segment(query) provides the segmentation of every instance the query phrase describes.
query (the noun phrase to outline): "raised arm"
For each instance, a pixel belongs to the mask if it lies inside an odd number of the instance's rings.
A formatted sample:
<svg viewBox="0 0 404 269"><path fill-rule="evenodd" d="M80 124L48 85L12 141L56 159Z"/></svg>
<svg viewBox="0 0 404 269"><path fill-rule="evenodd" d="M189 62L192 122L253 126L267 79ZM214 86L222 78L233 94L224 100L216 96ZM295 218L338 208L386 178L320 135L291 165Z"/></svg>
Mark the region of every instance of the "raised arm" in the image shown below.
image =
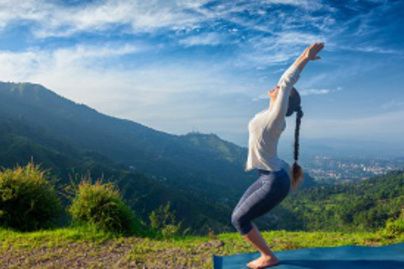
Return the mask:
<svg viewBox="0 0 404 269"><path fill-rule="evenodd" d="M292 66L299 70L299 73L303 70L306 64L309 60L317 60L321 58L317 55L321 50L324 46L324 43L320 42L317 43L315 43L306 48L303 52L295 61Z"/></svg>
<svg viewBox="0 0 404 269"><path fill-rule="evenodd" d="M278 93L273 104L271 104L272 108L270 109L276 119L283 119L286 115L288 105L289 97L291 90L299 78L301 73L308 61L313 60L317 60L321 58L317 55L322 48L324 47L324 43L315 43L306 48L303 52L295 61L284 73L281 77L277 85L278 89L277 88Z"/></svg>

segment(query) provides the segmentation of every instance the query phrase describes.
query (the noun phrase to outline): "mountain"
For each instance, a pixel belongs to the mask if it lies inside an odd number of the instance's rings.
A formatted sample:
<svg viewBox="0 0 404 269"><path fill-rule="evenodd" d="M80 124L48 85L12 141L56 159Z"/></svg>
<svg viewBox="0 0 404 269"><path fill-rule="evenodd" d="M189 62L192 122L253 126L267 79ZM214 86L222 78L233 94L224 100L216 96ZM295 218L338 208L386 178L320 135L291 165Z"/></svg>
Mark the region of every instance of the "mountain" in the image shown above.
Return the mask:
<svg viewBox="0 0 404 269"><path fill-rule="evenodd" d="M12 167L17 163L24 164L33 158L36 163L40 163L41 167L49 170L58 190L63 194L63 187L72 180L77 182L81 175L90 174L93 179L101 178L105 181L110 181L116 183L128 204L146 221L150 212L166 202L171 201L180 220L184 220L184 225L191 228L196 233L205 233L210 228L217 230L225 230L227 220L226 216L228 209L222 205L205 199L190 191L186 192L172 187L166 183L136 171L132 171L100 154L93 152L80 150L46 135L47 134L31 128L18 120L10 121L0 117L0 166L5 167ZM64 204L68 203L67 199L63 199Z"/></svg>
<svg viewBox="0 0 404 269"><path fill-rule="evenodd" d="M177 136L157 131L137 123L106 116L86 106L74 103L37 84L23 83L0 83L0 166L9 167L27 162L32 158L44 167L49 169L66 183L71 175L90 172L94 178L102 176L119 184L124 195L134 209L144 215L167 201L171 201L178 216L196 231L207 231L208 227L218 230L229 229L228 218L230 207L221 201L227 201L226 195L235 191L234 185L227 186L223 181L239 180L239 184L247 184L240 165L243 150L235 145L222 140L215 135L206 135L190 134L183 136ZM210 197L220 197L213 200Z"/></svg>
<svg viewBox="0 0 404 269"><path fill-rule="evenodd" d="M214 134L189 133L185 135L175 135L155 130L138 123L105 115L85 105L73 102L37 84L27 83L8 83L0 82L0 164L5 168L26 162L32 158L49 169L65 184L72 175L90 173L94 177L102 177L117 183L131 206L146 219L149 211L170 200L180 219L182 219L196 231L207 231L208 227L218 231L232 230L229 220L231 211L243 192L257 177L255 172L245 173L244 168L247 149L223 140ZM312 186L314 182L310 176L306 175L305 186Z"/></svg>
<svg viewBox="0 0 404 269"><path fill-rule="evenodd" d="M90 107L72 102L37 84L23 83L0 83L0 112L2 116L11 119L18 119L30 127L40 130L48 135L78 148L98 152L133 169L163 176L178 183L182 183L185 178L192 182L186 182L196 184L201 180L210 182L218 187L226 186L230 183L237 186L245 184L245 176L242 170L246 149L222 140L214 134L206 135L190 134L179 136L161 132L132 121L114 118L100 113ZM183 179L177 179L180 174Z"/></svg>

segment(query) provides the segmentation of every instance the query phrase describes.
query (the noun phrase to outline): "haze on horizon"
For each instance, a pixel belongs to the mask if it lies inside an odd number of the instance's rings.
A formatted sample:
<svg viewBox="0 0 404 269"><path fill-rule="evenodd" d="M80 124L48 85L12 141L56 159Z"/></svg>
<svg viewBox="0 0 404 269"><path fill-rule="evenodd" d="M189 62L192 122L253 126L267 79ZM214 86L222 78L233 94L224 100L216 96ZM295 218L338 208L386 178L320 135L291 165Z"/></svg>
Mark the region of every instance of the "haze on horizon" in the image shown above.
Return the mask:
<svg viewBox="0 0 404 269"><path fill-rule="evenodd" d="M315 41L324 41L326 45L320 61L311 63L303 73L296 87L302 94L304 115L301 134L303 140L325 140L372 141L366 145L378 150L381 144L403 147L404 119L403 17L404 3L400 1L307 1L303 0L221 1L49 1L0 1L0 81L6 81L39 83L65 97L77 102L86 104L103 113L132 120L156 129L175 134L184 134L191 131L214 133L227 140L246 147L248 119L269 105L266 93L278 80L282 73L308 44ZM295 120L290 118L284 140L291 140Z"/></svg>

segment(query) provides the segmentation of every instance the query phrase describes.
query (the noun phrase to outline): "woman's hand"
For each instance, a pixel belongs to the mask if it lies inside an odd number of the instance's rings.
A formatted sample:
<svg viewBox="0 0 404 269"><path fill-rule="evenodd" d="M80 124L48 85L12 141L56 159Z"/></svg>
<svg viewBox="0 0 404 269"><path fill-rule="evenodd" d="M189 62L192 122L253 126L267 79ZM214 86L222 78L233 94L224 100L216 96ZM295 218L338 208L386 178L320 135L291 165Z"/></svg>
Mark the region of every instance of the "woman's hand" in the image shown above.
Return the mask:
<svg viewBox="0 0 404 269"><path fill-rule="evenodd" d="M277 93L276 89L277 90L282 82L283 81L287 80L289 84L293 86L293 84L297 81L298 77L294 79L296 81L293 81L289 78L295 77L297 76L293 76L293 72L298 72L299 75L302 70L303 70L308 61L312 60L316 60L320 59L320 57L316 55L324 48L324 42L316 42L306 48L303 52L295 61L292 65L282 76L276 87L269 91L268 90L268 95L271 96Z"/></svg>
<svg viewBox="0 0 404 269"><path fill-rule="evenodd" d="M320 59L320 57L316 55L324 48L324 43L322 42L316 42L306 48L303 52L296 60L293 65L295 67L301 72L304 68L307 62L311 60L312 61Z"/></svg>
<svg viewBox="0 0 404 269"><path fill-rule="evenodd" d="M315 60L322 59L317 55L324 47L324 43L322 42L317 42L307 47L303 53L304 56L307 57L308 60Z"/></svg>

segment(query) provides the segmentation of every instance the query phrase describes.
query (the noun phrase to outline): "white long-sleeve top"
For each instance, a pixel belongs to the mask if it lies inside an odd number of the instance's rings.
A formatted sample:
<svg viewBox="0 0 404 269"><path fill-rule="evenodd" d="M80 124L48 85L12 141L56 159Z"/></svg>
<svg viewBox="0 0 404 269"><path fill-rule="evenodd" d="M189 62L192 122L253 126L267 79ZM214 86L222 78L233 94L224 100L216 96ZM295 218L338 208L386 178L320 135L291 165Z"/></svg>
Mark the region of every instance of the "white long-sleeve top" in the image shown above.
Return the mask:
<svg viewBox="0 0 404 269"><path fill-rule="evenodd" d="M296 83L300 76L300 70L292 64L284 73L281 77L278 83L278 94L274 102L270 104L269 108L259 112L249 121L248 128L249 132L248 155L244 170L247 171L257 168L272 171L278 171L284 168L289 174L291 176L289 164L277 156L277 147L280 135L286 129L286 115L288 107L289 96L294 84Z"/></svg>

